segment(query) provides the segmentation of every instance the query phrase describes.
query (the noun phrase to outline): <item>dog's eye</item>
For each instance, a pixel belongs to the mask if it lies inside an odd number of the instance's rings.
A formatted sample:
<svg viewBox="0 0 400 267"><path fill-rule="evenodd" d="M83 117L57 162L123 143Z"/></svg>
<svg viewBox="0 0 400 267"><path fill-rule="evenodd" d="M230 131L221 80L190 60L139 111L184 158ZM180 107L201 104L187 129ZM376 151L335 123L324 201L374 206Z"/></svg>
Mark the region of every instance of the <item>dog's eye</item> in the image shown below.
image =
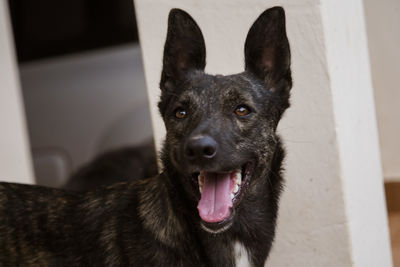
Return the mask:
<svg viewBox="0 0 400 267"><path fill-rule="evenodd" d="M251 112L250 108L244 105L239 105L235 110L235 114L239 116L245 116L249 114L250 112L251 114Z"/></svg>
<svg viewBox="0 0 400 267"><path fill-rule="evenodd" d="M177 108L175 111L175 117L179 119L182 119L186 117L187 113L184 109L180 108Z"/></svg>

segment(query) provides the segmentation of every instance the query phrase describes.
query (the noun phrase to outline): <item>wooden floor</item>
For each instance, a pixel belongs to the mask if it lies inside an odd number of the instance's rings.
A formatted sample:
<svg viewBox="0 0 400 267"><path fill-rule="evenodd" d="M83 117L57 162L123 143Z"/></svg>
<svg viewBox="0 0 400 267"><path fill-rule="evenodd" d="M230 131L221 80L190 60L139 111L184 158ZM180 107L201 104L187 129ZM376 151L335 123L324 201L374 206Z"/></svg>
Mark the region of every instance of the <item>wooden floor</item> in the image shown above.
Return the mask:
<svg viewBox="0 0 400 267"><path fill-rule="evenodd" d="M392 248L393 262L393 267L400 267L400 182L385 182L385 188L386 198L389 217L389 221L391 241Z"/></svg>
<svg viewBox="0 0 400 267"><path fill-rule="evenodd" d="M390 212L389 215L389 223L391 235L392 252L393 256L393 266L396 267L400 267L400 211L395 211L397 212Z"/></svg>

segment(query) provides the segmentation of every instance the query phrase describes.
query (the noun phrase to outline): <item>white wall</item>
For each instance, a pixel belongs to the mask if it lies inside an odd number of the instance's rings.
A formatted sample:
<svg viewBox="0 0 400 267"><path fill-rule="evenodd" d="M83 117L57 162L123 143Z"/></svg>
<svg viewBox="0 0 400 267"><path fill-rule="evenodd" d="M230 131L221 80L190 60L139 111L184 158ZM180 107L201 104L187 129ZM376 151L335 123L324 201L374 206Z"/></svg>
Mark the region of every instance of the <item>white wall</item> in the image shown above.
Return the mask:
<svg viewBox="0 0 400 267"><path fill-rule="evenodd" d="M400 73L400 1L396 0L365 0L365 9L366 19L373 83L375 91L375 97L382 158L383 166L383 171L386 181L400 181L400 85L399 81Z"/></svg>
<svg viewBox="0 0 400 267"><path fill-rule="evenodd" d="M207 72L225 74L243 71L243 47L247 31L258 15L268 7L280 5L286 9L288 35L292 50L292 66L294 83L291 107L279 127L288 151L286 162L286 184L281 203L277 237L267 266L391 266L391 260L378 145L368 61L361 1L297 0L276 1L256 0L250 2L243 0L200 1L190 0L135 0L136 8L150 103L157 144L161 144L165 130L156 108L159 94L158 85L161 71L162 53L166 35L168 11L174 7L182 8L192 15L203 31L207 48Z"/></svg>
<svg viewBox="0 0 400 267"><path fill-rule="evenodd" d="M28 138L27 138L23 106L21 98L13 44L9 19L8 9L6 1L0 1L0 181L8 181L26 183L33 183L33 174L32 172Z"/></svg>

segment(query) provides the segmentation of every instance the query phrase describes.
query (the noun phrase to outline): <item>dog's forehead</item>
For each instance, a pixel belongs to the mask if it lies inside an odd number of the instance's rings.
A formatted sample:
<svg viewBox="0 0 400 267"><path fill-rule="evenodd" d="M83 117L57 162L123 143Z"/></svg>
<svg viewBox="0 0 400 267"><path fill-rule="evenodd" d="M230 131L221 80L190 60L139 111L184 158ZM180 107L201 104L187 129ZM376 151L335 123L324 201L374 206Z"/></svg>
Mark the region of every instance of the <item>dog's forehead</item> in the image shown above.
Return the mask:
<svg viewBox="0 0 400 267"><path fill-rule="evenodd" d="M183 98L206 99L237 98L247 99L256 101L259 99L264 98L268 93L266 89L258 83L253 80L245 73L230 75L211 75L203 73L195 73L188 79L187 88L183 93Z"/></svg>

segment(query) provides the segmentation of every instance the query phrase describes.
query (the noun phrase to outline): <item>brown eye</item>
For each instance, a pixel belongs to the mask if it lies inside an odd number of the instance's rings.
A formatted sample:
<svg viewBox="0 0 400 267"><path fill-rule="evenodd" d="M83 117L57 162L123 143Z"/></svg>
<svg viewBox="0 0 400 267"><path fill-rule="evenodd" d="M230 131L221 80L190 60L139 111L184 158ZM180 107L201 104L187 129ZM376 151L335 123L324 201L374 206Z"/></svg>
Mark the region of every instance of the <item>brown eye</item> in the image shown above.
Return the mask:
<svg viewBox="0 0 400 267"><path fill-rule="evenodd" d="M242 105L238 106L235 110L235 114L239 116L243 116L247 115L251 112L249 108L248 107L244 105Z"/></svg>
<svg viewBox="0 0 400 267"><path fill-rule="evenodd" d="M182 119L186 117L187 113L184 109L180 108L178 108L175 112L175 117L179 119Z"/></svg>

